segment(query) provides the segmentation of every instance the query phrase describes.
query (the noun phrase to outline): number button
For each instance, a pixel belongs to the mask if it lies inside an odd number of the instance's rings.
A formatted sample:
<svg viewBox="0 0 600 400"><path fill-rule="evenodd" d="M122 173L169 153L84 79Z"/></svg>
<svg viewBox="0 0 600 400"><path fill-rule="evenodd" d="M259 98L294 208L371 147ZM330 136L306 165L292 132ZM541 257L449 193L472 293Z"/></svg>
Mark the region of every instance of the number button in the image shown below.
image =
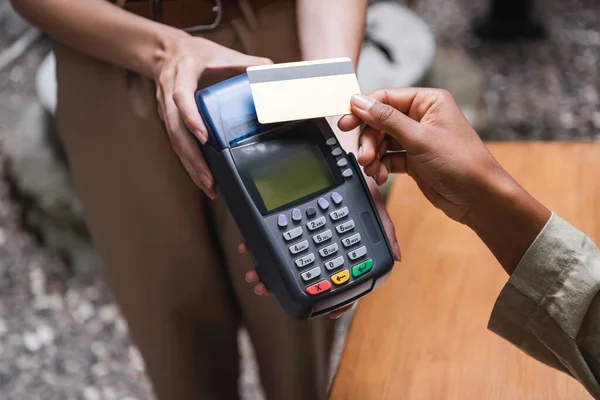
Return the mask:
<svg viewBox="0 0 600 400"><path fill-rule="evenodd" d="M332 238L332 232L331 230L327 230L327 231L321 233L314 236L313 237L314 242L318 244L328 240Z"/></svg>
<svg viewBox="0 0 600 400"><path fill-rule="evenodd" d="M327 270L333 270L343 265L344 264L344 260L343 256L340 256L332 260L325 262L324 265Z"/></svg>
<svg viewBox="0 0 600 400"><path fill-rule="evenodd" d="M296 254L303 251L307 249L309 245L307 240L306 240L299 242L289 247L289 249L292 254Z"/></svg>
<svg viewBox="0 0 600 400"><path fill-rule="evenodd" d="M360 233L355 233L357 234L352 235L341 240L344 247L349 247L354 245L360 242L361 238Z"/></svg>
<svg viewBox="0 0 600 400"><path fill-rule="evenodd" d="M366 251L367 252L365 245L361 247L348 253L348 257L352 260L355 260L366 255Z"/></svg>
<svg viewBox="0 0 600 400"><path fill-rule="evenodd" d="M302 235L303 231L301 227L298 227L291 230L287 231L283 233L283 236L286 241L289 241L294 239Z"/></svg>
<svg viewBox="0 0 600 400"><path fill-rule="evenodd" d="M308 229L312 231L320 228L324 226L326 222L325 217L322 217L318 218L308 222L307 225Z"/></svg>
<svg viewBox="0 0 600 400"><path fill-rule="evenodd" d="M353 220L350 220L342 224L336 226L336 231L341 234L342 233L352 230L355 226L355 224Z"/></svg>
<svg viewBox="0 0 600 400"><path fill-rule="evenodd" d="M337 243L334 243L330 245L323 248L319 249L319 253L321 256L322 257L326 257L336 253L338 251L338 247Z"/></svg>
<svg viewBox="0 0 600 400"><path fill-rule="evenodd" d="M338 220L345 217L349 214L349 211L347 207L343 207L343 208L336 210L330 213L330 216L333 221Z"/></svg>
<svg viewBox="0 0 600 400"><path fill-rule="evenodd" d="M301 274L302 278L304 281L308 281L316 278L321 275L321 271L320 267L315 267Z"/></svg>
<svg viewBox="0 0 600 400"><path fill-rule="evenodd" d="M315 261L315 257L314 253L311 253L307 255L302 257L295 260L295 263L298 268L301 268L314 262Z"/></svg>

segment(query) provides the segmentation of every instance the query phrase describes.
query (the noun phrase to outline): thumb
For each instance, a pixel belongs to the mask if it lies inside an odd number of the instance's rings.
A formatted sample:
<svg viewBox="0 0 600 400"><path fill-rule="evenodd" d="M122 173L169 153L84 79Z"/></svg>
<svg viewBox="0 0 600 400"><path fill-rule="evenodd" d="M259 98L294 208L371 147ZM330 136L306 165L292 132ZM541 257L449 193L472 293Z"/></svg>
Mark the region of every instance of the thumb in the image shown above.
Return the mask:
<svg viewBox="0 0 600 400"><path fill-rule="evenodd" d="M231 62L235 65L253 66L268 65L273 64L273 61L268 58L252 56L241 53L238 53Z"/></svg>
<svg viewBox="0 0 600 400"><path fill-rule="evenodd" d="M416 142L417 136L422 128L421 124L387 104L381 103L369 97L362 95L353 95L351 99L352 112L359 118L367 124L380 131L393 137L404 149L409 150Z"/></svg>
<svg viewBox="0 0 600 400"><path fill-rule="evenodd" d="M250 56L234 51L224 57L221 57L204 67L204 73L207 75L217 75L222 78L223 76L227 77L246 72L246 68L250 66L266 65L274 63L268 58Z"/></svg>
<svg viewBox="0 0 600 400"><path fill-rule="evenodd" d="M271 60L267 58L247 55L236 51L231 50L213 62L212 65L214 67L227 68L245 68L249 66L255 66L273 64Z"/></svg>

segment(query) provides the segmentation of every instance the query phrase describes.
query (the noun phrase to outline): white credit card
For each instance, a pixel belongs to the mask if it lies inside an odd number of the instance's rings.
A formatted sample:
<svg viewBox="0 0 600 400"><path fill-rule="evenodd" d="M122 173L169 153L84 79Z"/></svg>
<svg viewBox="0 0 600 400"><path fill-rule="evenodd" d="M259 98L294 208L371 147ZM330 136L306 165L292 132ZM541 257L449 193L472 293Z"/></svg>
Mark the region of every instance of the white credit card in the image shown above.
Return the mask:
<svg viewBox="0 0 600 400"><path fill-rule="evenodd" d="M259 122L263 124L349 114L350 110L350 100L352 95L361 93L351 60L347 58L330 59L247 67L247 73Z"/></svg>

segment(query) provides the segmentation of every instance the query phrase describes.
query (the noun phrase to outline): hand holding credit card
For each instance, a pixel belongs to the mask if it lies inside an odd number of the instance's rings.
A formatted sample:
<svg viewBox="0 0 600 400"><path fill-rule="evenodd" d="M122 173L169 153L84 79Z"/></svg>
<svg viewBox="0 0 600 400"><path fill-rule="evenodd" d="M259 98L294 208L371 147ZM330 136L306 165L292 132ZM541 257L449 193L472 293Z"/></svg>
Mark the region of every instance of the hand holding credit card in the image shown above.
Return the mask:
<svg viewBox="0 0 600 400"><path fill-rule="evenodd" d="M350 100L353 94L359 94L360 90L351 60L347 58L330 59L247 67L247 73L259 123L264 124L350 114Z"/></svg>

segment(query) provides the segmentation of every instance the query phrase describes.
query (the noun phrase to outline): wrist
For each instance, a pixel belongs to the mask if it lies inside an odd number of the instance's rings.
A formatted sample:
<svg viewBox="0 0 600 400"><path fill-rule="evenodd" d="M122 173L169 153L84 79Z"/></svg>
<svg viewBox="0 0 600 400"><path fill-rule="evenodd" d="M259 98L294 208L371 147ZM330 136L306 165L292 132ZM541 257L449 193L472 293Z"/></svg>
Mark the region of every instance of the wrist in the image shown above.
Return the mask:
<svg viewBox="0 0 600 400"><path fill-rule="evenodd" d="M512 273L524 254L544 227L551 215L550 211L534 198L513 179L508 173L498 166L497 171L489 176L485 183L483 183L476 203L463 222L475 232L492 252L508 274Z"/></svg>
<svg viewBox="0 0 600 400"><path fill-rule="evenodd" d="M153 37L151 46L148 49L142 50L141 59L143 74L144 75L155 80L157 79L165 63L170 59L172 59L180 42L190 37L190 35L182 30L170 27L162 24L160 29L156 31Z"/></svg>

